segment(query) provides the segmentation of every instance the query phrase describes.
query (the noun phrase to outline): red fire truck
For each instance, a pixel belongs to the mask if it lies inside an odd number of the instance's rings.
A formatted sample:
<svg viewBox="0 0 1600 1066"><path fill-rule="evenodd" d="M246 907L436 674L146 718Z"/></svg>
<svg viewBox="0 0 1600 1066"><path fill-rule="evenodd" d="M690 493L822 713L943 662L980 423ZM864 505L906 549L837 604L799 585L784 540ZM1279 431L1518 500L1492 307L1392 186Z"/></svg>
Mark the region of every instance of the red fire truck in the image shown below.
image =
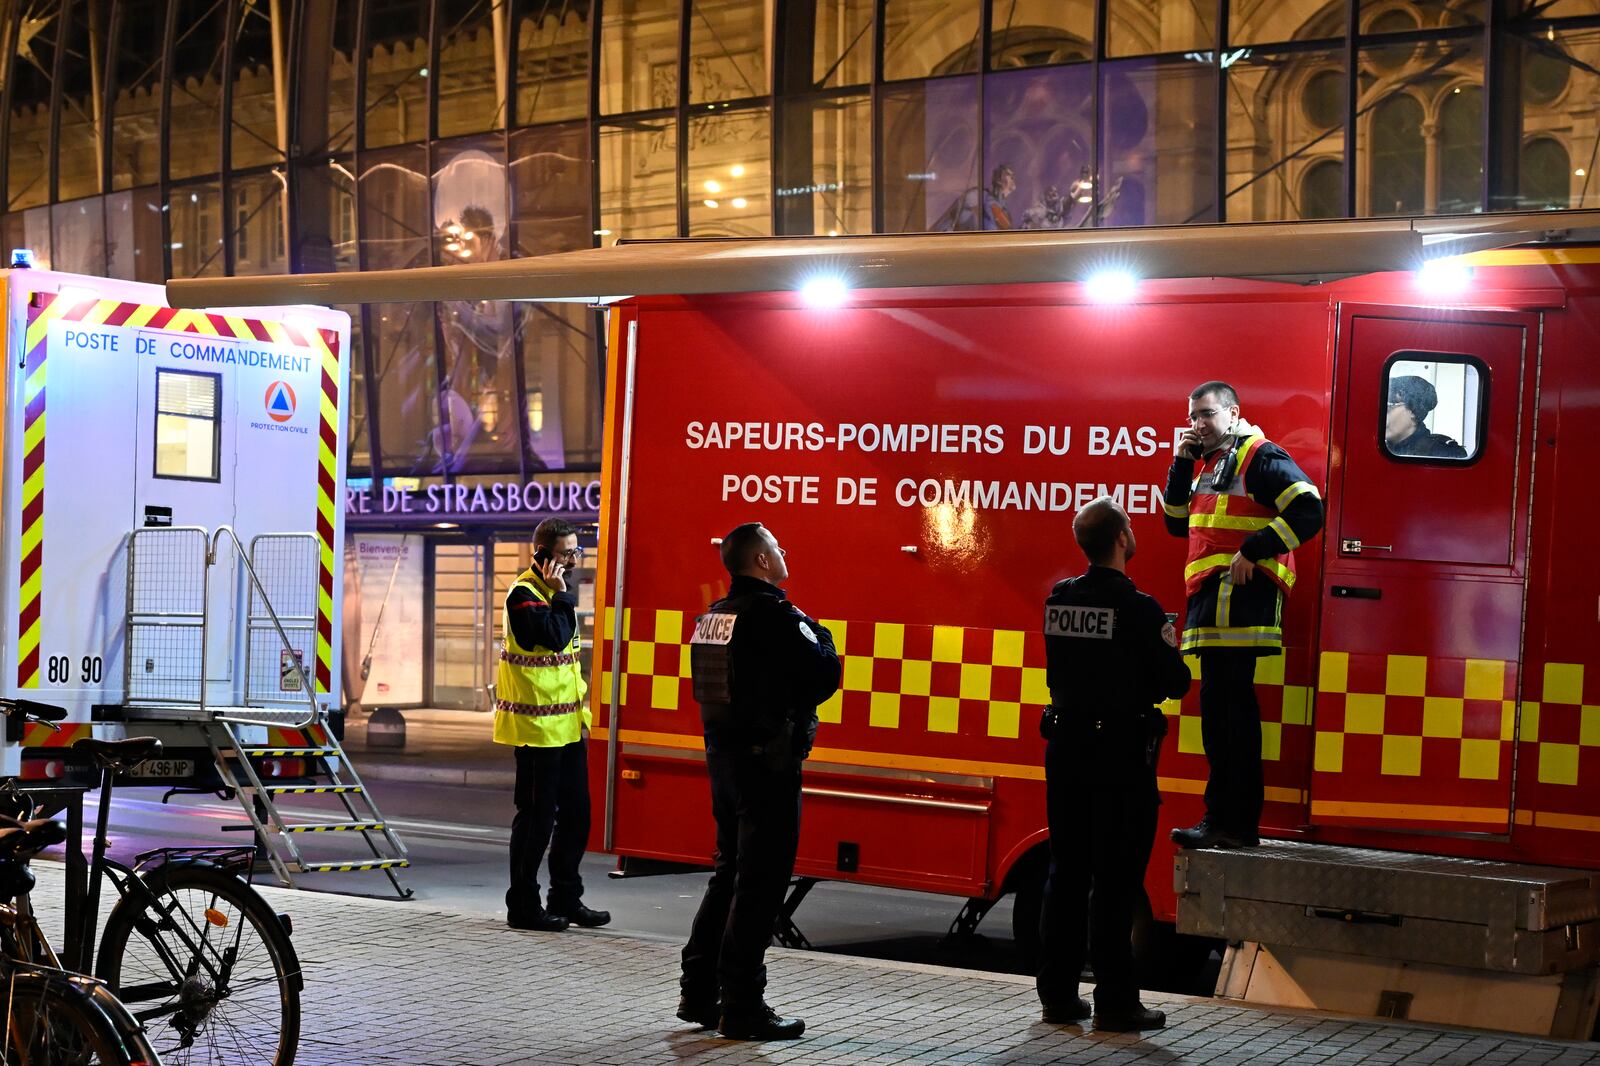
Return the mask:
<svg viewBox="0 0 1600 1066"><path fill-rule="evenodd" d="M798 874L992 899L1016 890L1024 936L1041 887L1046 829L1039 712L1048 699L1040 628L1045 591L1084 565L1069 531L1075 509L1109 493L1131 514L1140 549L1129 574L1172 611L1181 611L1184 544L1163 530L1161 490L1193 385L1220 378L1238 388L1244 416L1296 458L1326 500L1326 531L1297 550L1299 580L1284 613L1285 653L1258 664L1266 780L1265 836L1454 856L1600 869L1600 571L1590 559L1597 509L1587 433L1600 422L1600 247L1579 243L1596 213L1577 213L1551 235L1552 216L1070 234L990 234L791 241L669 242L406 274L172 283L174 299L238 305L268 299L610 298L611 305L595 675L595 791L606 799L595 842L623 857L705 863L714 843L687 643L695 617L727 587L716 539L741 521L765 522L788 549L791 597L832 629L843 657L843 689L825 705L806 778ZM1206 777L1195 691L1164 708L1171 727L1161 758L1162 822L1146 885L1156 921L1175 915L1170 828L1195 822ZM1432 459L1398 452L1386 429L1392 385L1400 376L1426 379L1437 399L1426 428L1458 441L1465 457ZM1443 260L1439 252L1497 248Z"/></svg>

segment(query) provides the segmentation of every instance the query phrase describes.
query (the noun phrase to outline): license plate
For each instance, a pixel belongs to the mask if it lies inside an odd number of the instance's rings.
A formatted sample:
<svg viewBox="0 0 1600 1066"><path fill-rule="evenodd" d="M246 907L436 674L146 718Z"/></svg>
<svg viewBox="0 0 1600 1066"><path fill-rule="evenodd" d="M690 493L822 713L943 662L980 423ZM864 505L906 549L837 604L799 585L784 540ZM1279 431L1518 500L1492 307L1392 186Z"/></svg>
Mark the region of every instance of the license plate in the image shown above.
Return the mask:
<svg viewBox="0 0 1600 1066"><path fill-rule="evenodd" d="M183 778L193 776L195 767L194 759L152 759L144 762L124 775L131 778Z"/></svg>

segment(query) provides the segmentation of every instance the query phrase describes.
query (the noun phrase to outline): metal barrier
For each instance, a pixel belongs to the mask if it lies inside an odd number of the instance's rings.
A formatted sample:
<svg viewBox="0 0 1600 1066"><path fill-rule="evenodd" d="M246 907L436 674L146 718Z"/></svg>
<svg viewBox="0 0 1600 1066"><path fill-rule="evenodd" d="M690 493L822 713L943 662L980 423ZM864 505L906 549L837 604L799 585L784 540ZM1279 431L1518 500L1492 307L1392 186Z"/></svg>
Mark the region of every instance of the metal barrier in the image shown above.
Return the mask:
<svg viewBox="0 0 1600 1066"><path fill-rule="evenodd" d="M206 530L196 527L137 530L130 536L127 571L127 612L125 621L124 694L128 704L203 706L206 650L209 536Z"/></svg>
<svg viewBox="0 0 1600 1066"><path fill-rule="evenodd" d="M319 713L310 669L304 659L315 654L319 544L310 534L266 534L253 539L248 553L231 527L221 526L211 533L200 527L135 530L129 540L124 695L129 707L193 709L202 717L245 724L301 728L315 721ZM210 575L226 542L230 542L245 577L245 649L243 706L207 706L206 666L210 635ZM302 637L298 648L289 633ZM281 615L274 602L285 604Z"/></svg>

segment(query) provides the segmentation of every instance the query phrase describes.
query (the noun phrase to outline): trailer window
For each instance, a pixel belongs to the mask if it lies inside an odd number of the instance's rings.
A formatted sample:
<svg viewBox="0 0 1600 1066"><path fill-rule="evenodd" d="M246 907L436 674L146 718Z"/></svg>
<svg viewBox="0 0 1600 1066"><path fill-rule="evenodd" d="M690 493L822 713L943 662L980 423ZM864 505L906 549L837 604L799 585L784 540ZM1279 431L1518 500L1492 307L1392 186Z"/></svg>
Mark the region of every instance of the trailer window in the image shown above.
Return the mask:
<svg viewBox="0 0 1600 1066"><path fill-rule="evenodd" d="M1482 427L1487 409L1487 370L1479 360L1463 355L1451 355L1429 352L1398 352L1389 358L1385 374L1378 436L1385 454L1395 460L1439 464L1463 464L1477 460L1482 444Z"/></svg>
<svg viewBox="0 0 1600 1066"><path fill-rule="evenodd" d="M155 477L215 481L220 480L220 375L200 372L158 369L156 381L157 403L155 426Z"/></svg>

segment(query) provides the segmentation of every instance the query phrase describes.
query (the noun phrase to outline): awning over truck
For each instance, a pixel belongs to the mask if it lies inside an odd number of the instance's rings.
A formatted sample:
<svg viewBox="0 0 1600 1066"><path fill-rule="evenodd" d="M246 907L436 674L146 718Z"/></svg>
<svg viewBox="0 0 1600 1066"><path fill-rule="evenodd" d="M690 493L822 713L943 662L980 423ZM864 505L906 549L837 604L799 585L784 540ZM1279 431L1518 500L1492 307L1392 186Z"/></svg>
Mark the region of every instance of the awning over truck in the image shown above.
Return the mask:
<svg viewBox="0 0 1600 1066"><path fill-rule="evenodd" d="M1569 240L1600 235L1600 210L1419 219L1353 220L1307 223L1201 225L1090 230L985 232L821 238L807 237L651 241L510 260L413 269L259 277L175 279L167 283L170 303L178 307L240 307L286 304L336 304L463 300L603 301L630 296L784 291L800 287L820 275L839 278L854 289L1081 281L1104 269L1126 270L1141 278L1229 277L1313 281L1364 273L1416 268L1429 258L1553 239Z"/></svg>

